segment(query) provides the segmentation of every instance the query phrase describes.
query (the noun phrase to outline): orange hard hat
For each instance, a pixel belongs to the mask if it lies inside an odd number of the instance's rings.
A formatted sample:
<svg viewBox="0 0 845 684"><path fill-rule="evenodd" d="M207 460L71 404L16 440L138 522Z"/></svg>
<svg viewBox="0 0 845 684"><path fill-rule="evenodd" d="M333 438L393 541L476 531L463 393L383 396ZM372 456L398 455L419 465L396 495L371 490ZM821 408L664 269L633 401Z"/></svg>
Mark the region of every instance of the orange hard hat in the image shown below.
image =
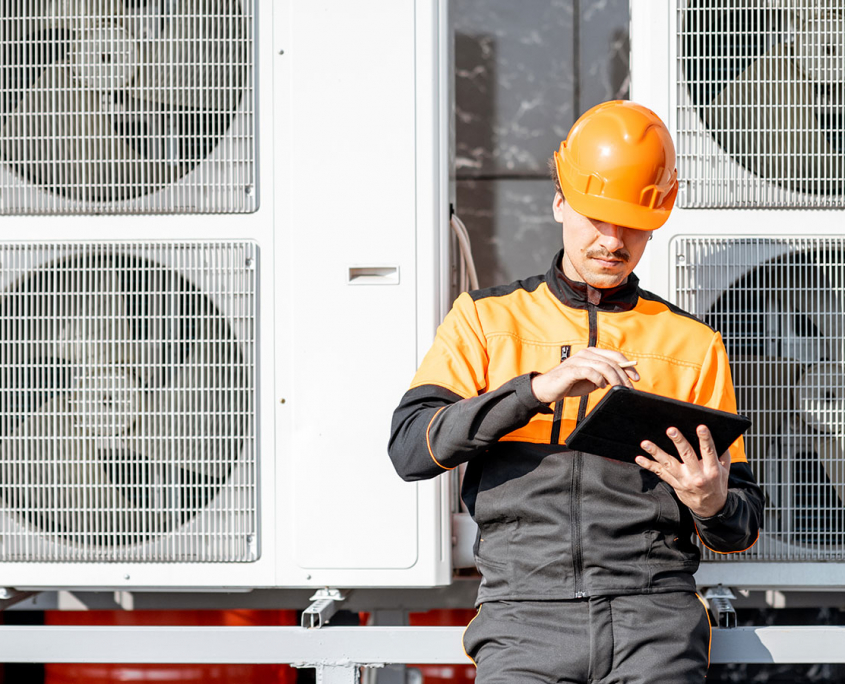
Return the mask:
<svg viewBox="0 0 845 684"><path fill-rule="evenodd" d="M668 130L659 117L649 109L633 102L617 100L603 103L588 110L575 123L555 156L557 174L564 197L578 213L594 219L641 230L655 230L666 222L674 204L678 187L675 148Z"/></svg>

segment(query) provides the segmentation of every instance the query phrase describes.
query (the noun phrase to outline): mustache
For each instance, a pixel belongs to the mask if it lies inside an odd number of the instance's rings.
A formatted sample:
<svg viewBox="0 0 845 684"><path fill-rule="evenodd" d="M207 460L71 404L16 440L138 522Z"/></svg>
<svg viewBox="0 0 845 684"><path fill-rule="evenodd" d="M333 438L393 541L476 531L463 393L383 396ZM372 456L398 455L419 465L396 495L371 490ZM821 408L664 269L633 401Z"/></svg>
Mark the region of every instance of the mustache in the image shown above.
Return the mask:
<svg viewBox="0 0 845 684"><path fill-rule="evenodd" d="M611 252L603 248L589 249L585 254L586 257L591 258L607 259L614 258L619 259L626 263L630 260L631 256L629 252L624 248Z"/></svg>

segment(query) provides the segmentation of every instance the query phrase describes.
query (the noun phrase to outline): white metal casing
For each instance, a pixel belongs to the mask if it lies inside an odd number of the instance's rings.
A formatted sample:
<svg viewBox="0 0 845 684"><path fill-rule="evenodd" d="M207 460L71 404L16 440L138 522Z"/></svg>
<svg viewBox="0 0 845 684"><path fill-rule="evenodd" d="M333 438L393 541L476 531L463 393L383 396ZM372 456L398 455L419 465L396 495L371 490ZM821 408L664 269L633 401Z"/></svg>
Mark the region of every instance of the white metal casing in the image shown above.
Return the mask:
<svg viewBox="0 0 845 684"><path fill-rule="evenodd" d="M112 588L247 589L256 587L359 586L434 586L448 583L451 576L448 480L403 484L393 471L386 453L390 416L432 339L448 298L449 127L448 3L444 0L381 0L363 5L336 0L260 2L255 11L259 210L249 214L73 216L5 216L5 239L47 243L255 241L258 258L257 417L256 440L259 468L259 559L247 563L11 562L0 564L0 585L24 588Z"/></svg>
<svg viewBox="0 0 845 684"><path fill-rule="evenodd" d="M842 212L835 209L759 209L751 204L748 208L688 209L676 206L668 222L656 231L637 270L642 286L674 302L678 273L674 250L680 239L690 237L737 239L747 237L769 238L776 237L792 238L833 237L841 235ZM635 2L630 2L631 20L631 99L653 109L668 125L677 143L678 129L677 0L653 0L649 2ZM845 583L845 564L834 562L782 562L738 560L727 558L721 562L703 562L696 578L700 585L722 584L747 588L762 587L836 587Z"/></svg>

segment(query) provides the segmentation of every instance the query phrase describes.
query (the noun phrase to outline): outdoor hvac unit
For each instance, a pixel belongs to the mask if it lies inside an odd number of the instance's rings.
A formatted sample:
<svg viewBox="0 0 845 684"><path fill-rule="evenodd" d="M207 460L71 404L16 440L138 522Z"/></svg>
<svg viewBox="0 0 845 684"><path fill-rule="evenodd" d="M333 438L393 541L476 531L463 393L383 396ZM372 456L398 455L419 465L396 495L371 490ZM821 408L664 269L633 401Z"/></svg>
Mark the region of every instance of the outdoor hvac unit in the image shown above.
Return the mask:
<svg viewBox="0 0 845 684"><path fill-rule="evenodd" d="M0 587L225 588L320 586L429 586L447 583L451 575L448 480L408 485L397 477L386 454L391 414L429 345L449 297L449 27L446 1L384 0L356 3L340 0L0 0Z"/></svg>
<svg viewBox="0 0 845 684"><path fill-rule="evenodd" d="M632 98L654 108L669 123L677 144L680 187L676 209L667 225L657 232L640 271L644 283L722 332L730 357L739 410L754 421L746 441L749 461L766 495L765 527L756 546L746 552L723 557L705 550L699 583L739 586L831 586L845 583L845 550L845 232L842 227L845 192L845 6L831 0L664 0L632 4Z"/></svg>

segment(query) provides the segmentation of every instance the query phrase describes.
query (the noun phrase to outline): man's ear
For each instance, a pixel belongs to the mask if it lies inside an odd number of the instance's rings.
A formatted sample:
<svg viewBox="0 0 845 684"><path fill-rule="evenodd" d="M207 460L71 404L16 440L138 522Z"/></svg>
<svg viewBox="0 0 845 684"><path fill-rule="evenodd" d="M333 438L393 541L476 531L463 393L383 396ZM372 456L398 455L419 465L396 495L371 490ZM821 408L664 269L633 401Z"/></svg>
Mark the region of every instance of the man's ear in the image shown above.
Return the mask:
<svg viewBox="0 0 845 684"><path fill-rule="evenodd" d="M562 223L563 221L563 208L565 201L561 193L556 193L553 202L553 213L555 221Z"/></svg>

